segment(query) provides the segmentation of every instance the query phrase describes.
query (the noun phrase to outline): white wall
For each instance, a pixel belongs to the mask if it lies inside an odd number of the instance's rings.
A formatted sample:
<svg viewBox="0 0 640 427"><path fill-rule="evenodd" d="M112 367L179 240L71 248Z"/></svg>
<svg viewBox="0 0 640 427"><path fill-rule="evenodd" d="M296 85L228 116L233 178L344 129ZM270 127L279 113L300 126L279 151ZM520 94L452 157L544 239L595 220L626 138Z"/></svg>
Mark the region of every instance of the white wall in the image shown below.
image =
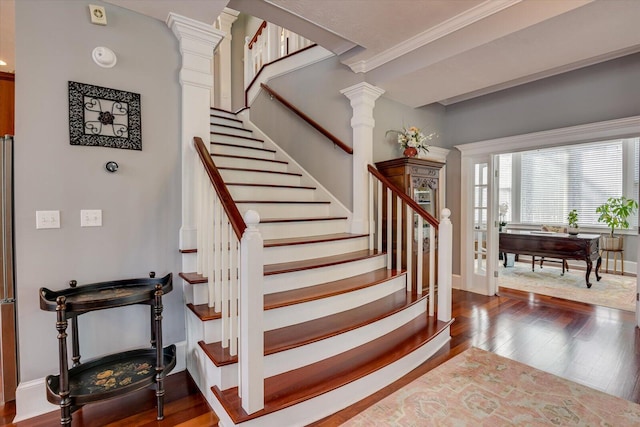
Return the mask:
<svg viewBox="0 0 640 427"><path fill-rule="evenodd" d="M177 42L165 23L96 0L16 1L16 63L15 223L20 379L23 383L58 371L58 356L54 313L40 311L38 303L38 289L42 286L57 290L65 288L69 280L76 279L81 284L106 280L144 276L153 269L159 275L179 272L178 233L180 222L180 116L178 75L179 57ZM139 93L141 97L142 121L142 151L69 145L67 84L69 80ZM149 307L127 307L80 316L81 352L84 360L96 355L122 349L149 345ZM164 298L164 344L180 342L185 339L182 289L174 282L174 291ZM97 46L108 46L119 56L116 68L102 69L91 61L91 50ZM60 210L61 229L35 230L35 210ZM103 226L99 228L80 228L80 209L103 209ZM108 26L92 25L89 21L88 3L103 5L107 10ZM115 160L121 167L114 175L105 171L104 164Z"/></svg>

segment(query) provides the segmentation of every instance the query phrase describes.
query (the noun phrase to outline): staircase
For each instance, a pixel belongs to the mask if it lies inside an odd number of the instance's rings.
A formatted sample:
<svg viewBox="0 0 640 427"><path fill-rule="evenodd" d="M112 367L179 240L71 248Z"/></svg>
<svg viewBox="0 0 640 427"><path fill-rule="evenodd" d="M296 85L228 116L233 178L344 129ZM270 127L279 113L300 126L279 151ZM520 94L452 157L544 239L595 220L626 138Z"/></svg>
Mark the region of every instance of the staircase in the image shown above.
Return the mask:
<svg viewBox="0 0 640 427"><path fill-rule="evenodd" d="M348 233L350 212L272 142L247 126L235 114L211 109L211 156L240 212L254 210L260 214L259 232L264 240L264 278L262 288L254 291L264 293L264 408L251 414L245 413L238 395L238 357L223 345L221 318L207 303L207 278L194 272L180 273L184 280L187 305L187 368L224 426L302 426L335 412L358 401L406 374L431 356L449 340L449 322L442 322L427 314L428 294L419 295L408 291L406 272L387 268L387 254L369 249L369 235ZM185 265L196 265L194 250L184 251Z"/></svg>

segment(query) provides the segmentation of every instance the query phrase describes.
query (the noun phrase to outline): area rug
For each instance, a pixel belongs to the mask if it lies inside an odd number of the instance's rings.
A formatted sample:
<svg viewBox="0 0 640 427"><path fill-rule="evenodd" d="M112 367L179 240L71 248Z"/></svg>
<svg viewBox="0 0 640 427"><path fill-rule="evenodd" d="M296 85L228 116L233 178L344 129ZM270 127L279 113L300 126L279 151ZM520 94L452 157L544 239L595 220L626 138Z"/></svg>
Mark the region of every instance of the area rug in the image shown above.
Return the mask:
<svg viewBox="0 0 640 427"><path fill-rule="evenodd" d="M477 348L471 348L446 362L370 407L345 423L347 427L364 426L456 426L625 426L640 425L640 405L604 393Z"/></svg>
<svg viewBox="0 0 640 427"><path fill-rule="evenodd" d="M592 288L587 288L585 282L585 271L572 269L561 276L561 268L545 264L541 270L537 264L534 272L531 271L531 263L517 262L514 267L499 267L498 286L528 292L592 304L635 312L636 277L601 273L602 279L598 282L593 271L590 278Z"/></svg>

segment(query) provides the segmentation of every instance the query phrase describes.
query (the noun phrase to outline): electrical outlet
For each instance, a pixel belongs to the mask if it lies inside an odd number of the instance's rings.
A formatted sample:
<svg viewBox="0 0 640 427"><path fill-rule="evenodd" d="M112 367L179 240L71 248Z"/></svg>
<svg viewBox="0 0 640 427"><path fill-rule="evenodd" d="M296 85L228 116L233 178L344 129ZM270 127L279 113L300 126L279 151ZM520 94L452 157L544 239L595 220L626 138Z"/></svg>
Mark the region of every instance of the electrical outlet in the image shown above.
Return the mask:
<svg viewBox="0 0 640 427"><path fill-rule="evenodd" d="M36 211L36 229L43 229L60 228L60 213L59 209L54 211Z"/></svg>
<svg viewBox="0 0 640 427"><path fill-rule="evenodd" d="M102 210L81 210L80 215L81 213L81 227L97 227L102 226Z"/></svg>
<svg viewBox="0 0 640 427"><path fill-rule="evenodd" d="M89 5L90 14L91 18L91 23L99 25L107 25L107 20L105 8L101 6L93 5Z"/></svg>

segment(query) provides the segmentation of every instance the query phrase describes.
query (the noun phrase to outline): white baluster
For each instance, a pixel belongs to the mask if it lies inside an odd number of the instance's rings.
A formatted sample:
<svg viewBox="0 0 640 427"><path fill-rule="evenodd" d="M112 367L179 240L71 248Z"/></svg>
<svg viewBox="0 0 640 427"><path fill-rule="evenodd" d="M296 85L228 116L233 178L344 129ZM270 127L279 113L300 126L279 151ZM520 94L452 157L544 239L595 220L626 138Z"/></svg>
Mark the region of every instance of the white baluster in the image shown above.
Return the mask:
<svg viewBox="0 0 640 427"><path fill-rule="evenodd" d="M386 218L387 235L386 239L387 245L387 268L388 270L392 269L393 252L392 235L392 197L393 197L391 189L387 188L386 194L386 198L387 220Z"/></svg>
<svg viewBox="0 0 640 427"><path fill-rule="evenodd" d="M396 196L396 268L399 272L402 268L402 207L402 201L400 197Z"/></svg>
<svg viewBox="0 0 640 427"><path fill-rule="evenodd" d="M221 275L221 261L220 257L221 253L221 241L220 243L221 235L220 225L221 221L222 211L221 201L216 197L214 207L213 238L214 242L213 249L213 272L214 278L215 302L216 312L221 312L222 298Z"/></svg>
<svg viewBox="0 0 640 427"><path fill-rule="evenodd" d="M377 246L376 248L379 254L382 249L382 210L383 202L382 198L383 192L383 186L381 182L378 182L377 195L377 204L376 202L377 207L376 228Z"/></svg>
<svg viewBox="0 0 640 427"><path fill-rule="evenodd" d="M369 216L369 250L373 250L374 248L374 200L373 202L374 187L377 183L377 179L375 182L373 176L369 173L369 210L368 208Z"/></svg>
<svg viewBox="0 0 640 427"><path fill-rule="evenodd" d="M429 315L433 316L435 312L435 273L437 267L435 263L435 256L437 244L436 243L436 238L435 227L429 226L429 283Z"/></svg>
<svg viewBox="0 0 640 427"><path fill-rule="evenodd" d="M413 224L413 211L407 204L406 209L406 253L407 285L407 291L412 291L412 262Z"/></svg>
<svg viewBox="0 0 640 427"><path fill-rule="evenodd" d="M417 218L417 231L416 235L417 241L416 271L416 275L417 291L418 295L422 295L423 282L423 220L422 216L418 215Z"/></svg>
<svg viewBox="0 0 640 427"><path fill-rule="evenodd" d="M229 225L228 218L225 211L222 209L222 219L220 241L221 279L220 283L221 289L221 297L222 305L221 309L222 315L222 325L223 323L221 339L223 348L229 348L230 332L231 327L230 322L229 303L230 297L228 267L228 259L229 255L228 244Z"/></svg>
<svg viewBox="0 0 640 427"><path fill-rule="evenodd" d="M233 227L229 227L229 240L230 244L229 263L230 285L230 318L231 326L229 351L232 356L237 355L238 351L237 339L238 337L238 272L237 270L239 257L238 242L234 232Z"/></svg>
<svg viewBox="0 0 640 427"><path fill-rule="evenodd" d="M209 186L206 196L207 204L205 220L206 238L205 242L207 258L206 264L206 276L208 280L209 298L209 307L215 308L215 311L219 311L219 307L216 303L215 294L215 290L214 247L214 229L215 213L216 197L214 189Z"/></svg>
<svg viewBox="0 0 640 427"><path fill-rule="evenodd" d="M441 220L439 225L438 258L438 311L437 316L438 320L445 321L451 320L452 290L451 292L452 276L452 225L450 219L451 211L446 208L441 211Z"/></svg>

